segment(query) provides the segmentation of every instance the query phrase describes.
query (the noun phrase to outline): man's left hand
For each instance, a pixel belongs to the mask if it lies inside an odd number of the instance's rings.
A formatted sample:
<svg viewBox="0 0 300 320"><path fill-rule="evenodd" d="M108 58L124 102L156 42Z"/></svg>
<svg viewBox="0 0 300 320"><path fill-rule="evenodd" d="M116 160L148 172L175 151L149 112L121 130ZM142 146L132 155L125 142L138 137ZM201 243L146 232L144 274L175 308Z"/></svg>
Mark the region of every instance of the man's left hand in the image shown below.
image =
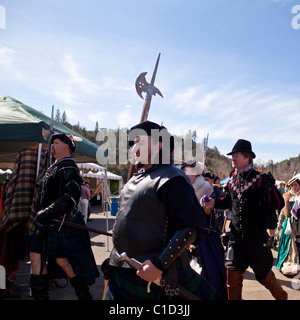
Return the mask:
<svg viewBox="0 0 300 320"><path fill-rule="evenodd" d="M40 210L37 214L36 221L37 222L41 224L45 224L46 220L46 212L45 214L44 210Z"/></svg>

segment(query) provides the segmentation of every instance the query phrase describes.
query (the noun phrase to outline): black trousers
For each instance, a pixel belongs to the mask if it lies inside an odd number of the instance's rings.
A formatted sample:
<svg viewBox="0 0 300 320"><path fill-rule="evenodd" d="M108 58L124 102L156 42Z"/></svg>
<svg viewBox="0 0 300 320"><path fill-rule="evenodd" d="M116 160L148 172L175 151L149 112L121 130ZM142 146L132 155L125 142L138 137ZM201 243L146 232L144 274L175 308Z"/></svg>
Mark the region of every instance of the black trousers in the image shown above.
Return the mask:
<svg viewBox="0 0 300 320"><path fill-rule="evenodd" d="M227 251L225 255L225 265L228 270L244 272L250 266L253 270L256 278L259 282L264 279L272 268L273 264L273 256L270 247L264 247L264 244L267 243L268 236L266 232L262 232L251 236L252 237L239 237L231 236L228 245Z"/></svg>

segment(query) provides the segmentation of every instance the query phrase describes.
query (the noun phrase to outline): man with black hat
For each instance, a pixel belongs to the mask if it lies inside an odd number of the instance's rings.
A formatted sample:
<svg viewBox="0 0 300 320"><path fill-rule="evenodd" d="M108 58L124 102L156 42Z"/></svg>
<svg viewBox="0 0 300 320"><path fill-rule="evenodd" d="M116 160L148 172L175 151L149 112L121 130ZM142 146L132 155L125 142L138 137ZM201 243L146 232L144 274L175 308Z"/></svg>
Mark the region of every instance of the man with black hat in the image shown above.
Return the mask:
<svg viewBox="0 0 300 320"><path fill-rule="evenodd" d="M64 277L68 277L72 285L79 300L91 300L92 297L89 291L88 285L93 284L96 278L99 274L91 248L89 235L87 231L75 229L63 225L63 221L71 221L75 223L85 225L82 215L77 208L81 193L81 177L77 166L71 156L75 151L76 145L72 137L62 133L58 133L51 136L51 154L55 158L55 162L47 169L41 181L39 196L35 204L35 210L37 213L35 224L35 231L32 242L30 255L32 266L32 273L30 279L30 284L33 297L38 300L49 300L49 279ZM48 263L46 267L46 258L48 258Z"/></svg>
<svg viewBox="0 0 300 320"><path fill-rule="evenodd" d="M106 292L105 299L124 300L165 299L171 299L175 297L182 299L192 299L196 296L202 299L219 299L219 295L209 283L190 268L187 249L192 242L205 239L207 232L203 229L204 223L203 219L204 213L197 199L193 188L186 175L178 168L172 164L172 155L174 147L174 140L166 128L150 121L146 121L131 128L129 135L129 143L135 156L135 164L140 170L127 183L122 190L119 201L119 209L113 229L113 240L114 248L110 256L108 263L109 268L105 269L105 277L110 279ZM125 251L128 257L136 259L143 264L142 268L135 270L125 261L121 257ZM150 283L162 278L161 287ZM184 291L185 297L181 296Z"/></svg>
<svg viewBox="0 0 300 320"><path fill-rule="evenodd" d="M225 196L215 199L215 208L231 208L232 214L232 218L230 226L231 236L228 245L226 256L228 299L233 300L238 300L242 299L242 284L245 271L249 266L253 269L256 279L269 290L275 299L282 300L287 299L287 294L280 286L272 270L273 258L270 246L272 242L270 241L274 236L277 222L275 210L280 210L285 205L281 194L277 190L274 179L270 173L266 174L256 171L253 167L253 160L256 156L252 149L251 143L247 140L239 139L234 146L232 150L228 155L232 155L232 164L235 169L236 174L231 177L225 189ZM214 204L212 199L205 205L210 207Z"/></svg>

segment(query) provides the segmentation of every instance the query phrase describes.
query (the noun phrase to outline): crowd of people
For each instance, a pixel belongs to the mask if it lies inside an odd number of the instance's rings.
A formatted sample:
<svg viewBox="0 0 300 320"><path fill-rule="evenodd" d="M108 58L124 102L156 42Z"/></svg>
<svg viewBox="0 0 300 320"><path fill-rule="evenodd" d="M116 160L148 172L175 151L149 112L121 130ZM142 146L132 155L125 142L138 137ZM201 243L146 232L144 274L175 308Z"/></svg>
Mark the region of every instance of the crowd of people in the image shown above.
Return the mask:
<svg viewBox="0 0 300 320"><path fill-rule="evenodd" d="M176 279L177 285L182 286L200 299L223 299L238 300L242 299L242 285L245 271L249 266L253 269L256 279L271 292L275 299L286 300L288 295L281 287L272 271L273 259L271 248L277 225L276 211L281 211L284 205L283 197L276 187L272 174L264 174L254 169L253 162L255 155L250 142L242 139L238 140L228 155L232 155L232 163L235 171L224 190L212 186L215 177L209 172L204 172L204 166L194 161L188 161L181 166L184 175L172 165L167 165L155 160L159 159L164 146L162 140L152 145L151 130L165 130L165 128L149 121L132 128L144 129L145 135L136 137L132 144L140 171L129 180L121 195L119 211L113 231L114 250L107 263L107 277L110 281L106 291L106 299L137 299L150 298L165 299L167 293L160 288L151 289L151 297L146 295L148 284L158 279ZM231 212L230 234L226 236L227 240L226 247L221 243L220 230L215 222L223 219L222 211ZM190 265L183 260L190 243L195 247L191 252L196 255L201 266L200 274L191 269ZM129 256L142 262L143 266L137 271L133 270L128 262L122 259L121 252L126 252ZM202 283L206 280L205 290L199 284L200 278ZM170 136L170 150L172 153L172 137ZM215 289L217 293L207 295L208 289L210 293ZM189 281L193 277L194 287ZM190 191L190 184L194 192Z"/></svg>
<svg viewBox="0 0 300 320"><path fill-rule="evenodd" d="M104 294L106 300L180 299L205 300L241 300L244 275L249 266L253 269L256 279L269 290L275 299L284 300L288 298L272 271L274 239L278 238L278 254L276 266L285 275L299 273L300 228L298 224L299 210L300 174L288 181L288 191L279 190L272 175L256 171L252 162L256 156L249 141L239 139L228 154L232 156L233 171L226 186L220 186L220 180L201 163L194 160L187 161L178 168L172 164L174 145L174 140L165 127L148 120L131 128L131 132L139 132L129 144L135 156L137 170L123 188L119 200L119 208L112 234L113 248L109 258L102 263L102 271L107 283ZM63 221L71 221L85 226L87 217L86 201L82 201L81 212L77 209L81 199L90 197L81 185L79 171L71 157L76 146L72 138L62 134L52 136L52 153L56 161L47 171L42 182L40 197L36 207L37 213L35 235L31 250L32 274L30 283L34 299L49 299L48 279L59 271L67 275L79 299L92 299L88 287L99 275L93 255L87 231L65 227ZM152 139L153 129L164 133L164 138L157 141ZM166 164L163 153L167 149L170 161ZM225 229L229 213L231 225ZM198 264L198 268L192 267L192 260ZM142 264L138 268L134 261L138 261Z"/></svg>

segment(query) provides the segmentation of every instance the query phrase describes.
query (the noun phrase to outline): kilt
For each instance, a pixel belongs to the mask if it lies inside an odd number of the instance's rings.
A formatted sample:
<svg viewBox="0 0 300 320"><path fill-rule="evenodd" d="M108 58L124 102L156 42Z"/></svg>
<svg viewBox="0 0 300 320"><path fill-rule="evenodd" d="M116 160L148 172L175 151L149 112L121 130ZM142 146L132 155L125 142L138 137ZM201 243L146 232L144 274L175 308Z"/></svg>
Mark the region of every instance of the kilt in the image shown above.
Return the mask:
<svg viewBox="0 0 300 320"><path fill-rule="evenodd" d="M147 293L147 287L148 283L136 275L136 270L132 269L111 267L111 275L107 292L106 290L105 300L174 300L178 300L178 296L166 296L163 289L154 284L151 284L150 293ZM176 267L178 274L178 283L186 289L203 300L223 300L223 299L213 286L191 268L190 266L183 268L179 259L176 259Z"/></svg>
<svg viewBox="0 0 300 320"><path fill-rule="evenodd" d="M90 285L94 283L96 278L100 275L97 267L91 247L91 244L88 231L76 229L67 226L63 226L58 232L59 225L48 225L46 228L45 238L46 244L46 255L48 258L49 265L48 266L49 276L53 278L60 278L65 275L59 267L54 265L55 258L67 258L73 269L74 273L79 275ZM31 247L31 252L41 253L43 245L43 237L37 235L33 235ZM82 215L79 211L71 222L78 224L85 225Z"/></svg>

